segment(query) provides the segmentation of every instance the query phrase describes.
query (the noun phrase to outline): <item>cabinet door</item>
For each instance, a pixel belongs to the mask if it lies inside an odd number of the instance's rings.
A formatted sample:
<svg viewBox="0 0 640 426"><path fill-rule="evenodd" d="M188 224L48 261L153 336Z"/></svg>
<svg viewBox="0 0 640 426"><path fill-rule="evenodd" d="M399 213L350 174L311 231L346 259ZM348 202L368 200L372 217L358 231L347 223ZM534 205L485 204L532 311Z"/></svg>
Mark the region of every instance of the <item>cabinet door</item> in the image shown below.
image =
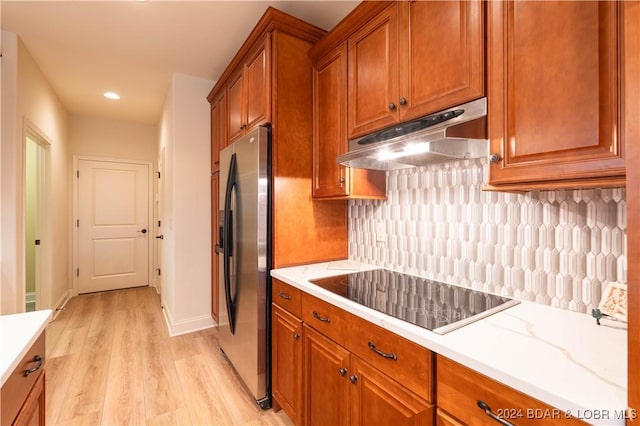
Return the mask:
<svg viewBox="0 0 640 426"><path fill-rule="evenodd" d="M483 1L460 1L412 1L399 3L400 54L400 103L407 103L399 107L401 121L416 118L484 96L484 27Z"/></svg>
<svg viewBox="0 0 640 426"><path fill-rule="evenodd" d="M391 125L398 121L398 28L397 3L383 12L348 39L348 72L349 76L348 85L348 138L354 138Z"/></svg>
<svg viewBox="0 0 640 426"><path fill-rule="evenodd" d="M274 304L272 309L272 383L273 395L277 403L281 406L296 425L302 425L302 396L303 392L302 385L302 321L288 313Z"/></svg>
<svg viewBox="0 0 640 426"><path fill-rule="evenodd" d="M215 172L219 171L219 151L225 147L227 143L226 134L226 93L223 88L222 92L216 96L211 104L211 171Z"/></svg>
<svg viewBox="0 0 640 426"><path fill-rule="evenodd" d="M352 424L357 425L422 426L433 425L433 418L434 406L423 400L393 380L389 378L356 356L352 356L349 377L351 384Z"/></svg>
<svg viewBox="0 0 640 426"><path fill-rule="evenodd" d="M320 425L346 426L350 424L349 413L350 409L349 398L349 387L348 372L350 353L343 348L306 325L304 325L303 339L304 349L303 357L304 361L304 405L305 413L304 424L311 426Z"/></svg>
<svg viewBox="0 0 640 426"><path fill-rule="evenodd" d="M245 63L244 75L246 112L246 116L243 122L246 130L250 129L257 125L270 122L271 85L270 60L270 34L267 34L263 42L259 44L258 48L250 55Z"/></svg>
<svg viewBox="0 0 640 426"><path fill-rule="evenodd" d="M45 373L43 372L37 380L14 421L13 426L45 426Z"/></svg>
<svg viewBox="0 0 640 426"><path fill-rule="evenodd" d="M459 421L455 418L451 416L441 409L437 409L436 418L436 426L464 426L464 424Z"/></svg>
<svg viewBox="0 0 640 426"><path fill-rule="evenodd" d="M231 78L227 86L227 138L228 142L232 141L243 134L244 130L245 119L243 95L243 73L241 69L235 76Z"/></svg>
<svg viewBox="0 0 640 426"><path fill-rule="evenodd" d="M623 92L619 79L620 61L618 55L621 44L619 37L619 2L574 2L558 1L530 2L488 2L488 83L488 126L492 156L488 183L499 186L510 185L514 189L527 189L537 182L540 189L570 187L575 183L584 186L600 185L607 178L617 178L618 183L624 183L624 155L618 106Z"/></svg>
<svg viewBox="0 0 640 426"><path fill-rule="evenodd" d="M211 313L215 322L218 323L219 303L219 256L214 247L219 243L220 238L219 233L219 172L213 172L211 176L211 240L212 244L211 257Z"/></svg>
<svg viewBox="0 0 640 426"><path fill-rule="evenodd" d="M346 167L335 162L337 157L348 150L348 144L346 127L347 109L347 50L346 43L343 44L319 61L313 71L313 189L313 197L324 197L347 196L348 180L349 175L345 171Z"/></svg>

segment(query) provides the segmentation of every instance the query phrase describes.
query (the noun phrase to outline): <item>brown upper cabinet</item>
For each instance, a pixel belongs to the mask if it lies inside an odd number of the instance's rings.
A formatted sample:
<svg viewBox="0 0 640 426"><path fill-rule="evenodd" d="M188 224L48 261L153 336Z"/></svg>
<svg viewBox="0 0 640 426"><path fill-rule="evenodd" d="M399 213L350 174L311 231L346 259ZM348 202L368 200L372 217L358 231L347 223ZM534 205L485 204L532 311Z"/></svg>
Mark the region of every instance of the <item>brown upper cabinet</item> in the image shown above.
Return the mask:
<svg viewBox="0 0 640 426"><path fill-rule="evenodd" d="M575 2L557 1L535 2L488 2L488 129L491 147L489 183L498 189L513 190L550 189L625 185L623 118L619 109L624 91L620 71L624 62L622 51L621 10L623 2Z"/></svg>
<svg viewBox="0 0 640 426"><path fill-rule="evenodd" d="M335 199L358 198L386 199L386 172L355 169L338 164L335 160L338 156L348 151L348 145L346 125L347 113L347 48L346 41L322 57L315 64L313 74L313 187L312 194L315 199Z"/></svg>
<svg viewBox="0 0 640 426"><path fill-rule="evenodd" d="M244 63L230 80L227 86L228 96L228 110L227 119L228 137L229 143L258 125L271 122L271 93L270 86L271 78L270 71L271 67L270 60L270 36L268 32L258 44L253 51L249 53Z"/></svg>
<svg viewBox="0 0 640 426"><path fill-rule="evenodd" d="M212 112L212 127L211 142L212 150L222 149L258 125L271 124L271 178L269 185L271 189L272 267L277 268L315 262L343 259L348 256L346 203L324 203L312 200L312 120L313 114L312 95L312 63L307 53L312 46L326 34L324 30L271 7L267 7L265 12L207 96ZM212 213L212 229L217 229L218 223ZM215 169L215 155L211 157ZM212 276L213 286L217 282Z"/></svg>
<svg viewBox="0 0 640 426"><path fill-rule="evenodd" d="M401 1L395 2L367 22L348 38L348 138L355 138L392 125L419 117L484 96L484 3L479 1Z"/></svg>
<svg viewBox="0 0 640 426"><path fill-rule="evenodd" d="M219 158L219 151L225 147L227 142L226 133L227 126L225 125L226 115L226 92L223 87L215 96L211 103L211 123L211 173L219 172L220 167Z"/></svg>

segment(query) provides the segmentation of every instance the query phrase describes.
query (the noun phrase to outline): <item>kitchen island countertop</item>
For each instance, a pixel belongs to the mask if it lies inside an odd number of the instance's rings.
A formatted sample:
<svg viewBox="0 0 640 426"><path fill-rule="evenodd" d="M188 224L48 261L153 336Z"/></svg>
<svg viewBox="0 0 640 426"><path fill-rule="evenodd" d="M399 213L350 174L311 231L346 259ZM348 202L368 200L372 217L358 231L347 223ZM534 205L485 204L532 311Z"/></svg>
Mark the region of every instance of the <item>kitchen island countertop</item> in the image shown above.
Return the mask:
<svg viewBox="0 0 640 426"><path fill-rule="evenodd" d="M314 264L272 270L271 275L280 280L348 311L360 317L541 401L575 416L588 423L600 425L625 425L624 419L616 419L616 414L627 408L627 324L604 320L599 327L592 316L536 303L524 302L448 333L440 335L353 302L313 284L308 280L346 274L357 270L330 269L331 262ZM379 266L360 265L358 270L375 269Z"/></svg>
<svg viewBox="0 0 640 426"><path fill-rule="evenodd" d="M39 310L39 311L7 315L0 316L0 372L2 381L0 386L3 386L18 364L40 335L45 329L52 315L52 310Z"/></svg>

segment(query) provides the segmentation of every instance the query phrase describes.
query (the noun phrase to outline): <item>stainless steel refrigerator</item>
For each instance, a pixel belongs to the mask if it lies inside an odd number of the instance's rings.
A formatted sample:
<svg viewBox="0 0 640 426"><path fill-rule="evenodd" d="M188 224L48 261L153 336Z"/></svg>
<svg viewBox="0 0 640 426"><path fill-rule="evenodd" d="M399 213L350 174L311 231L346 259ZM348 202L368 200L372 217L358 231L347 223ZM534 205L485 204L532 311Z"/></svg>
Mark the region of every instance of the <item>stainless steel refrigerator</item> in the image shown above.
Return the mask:
<svg viewBox="0 0 640 426"><path fill-rule="evenodd" d="M271 407L270 369L270 279L268 274L271 266L270 173L270 128L258 127L220 152L220 208L219 245L215 247L220 261L219 294L219 343L222 350L262 409Z"/></svg>

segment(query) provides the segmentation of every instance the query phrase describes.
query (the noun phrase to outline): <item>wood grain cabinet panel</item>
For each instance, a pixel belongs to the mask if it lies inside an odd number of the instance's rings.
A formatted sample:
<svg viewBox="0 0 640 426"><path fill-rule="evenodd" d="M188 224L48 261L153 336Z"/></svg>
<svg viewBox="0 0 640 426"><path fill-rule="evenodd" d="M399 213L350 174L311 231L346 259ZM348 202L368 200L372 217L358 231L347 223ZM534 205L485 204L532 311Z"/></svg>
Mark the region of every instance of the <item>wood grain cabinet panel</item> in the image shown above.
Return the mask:
<svg viewBox="0 0 640 426"><path fill-rule="evenodd" d="M272 277L272 302L297 317L301 317L301 301L302 295L300 290Z"/></svg>
<svg viewBox="0 0 640 426"><path fill-rule="evenodd" d="M46 337L43 331L17 365L0 390L1 416L0 425L44 425L45 417L44 409L45 399L44 381L45 359L45 343ZM32 371L25 376L27 370Z"/></svg>
<svg viewBox="0 0 640 426"><path fill-rule="evenodd" d="M312 196L312 141L313 137L312 64L307 51L327 33L323 30L269 6L262 17L225 70L207 97L213 109L219 109L218 117L223 117L225 125L217 139L226 140L224 144L218 143L219 148L234 141L256 126L271 124L271 178L270 184L272 199L271 217L272 233L272 267L277 268L315 262L343 259L347 257L347 226L346 203L326 203L315 201ZM214 107L220 94L224 94L224 101ZM212 146L216 137L212 134Z"/></svg>
<svg viewBox="0 0 640 426"><path fill-rule="evenodd" d="M433 424L434 406L424 400L389 378L367 363L352 355L349 378L351 383L352 425L383 425L406 426L421 426Z"/></svg>
<svg viewBox="0 0 640 426"><path fill-rule="evenodd" d="M258 42L254 50L248 54L246 59L235 75L230 80L227 87L228 97L228 113L227 117L228 141L226 145L245 134L256 126L270 122L271 114L271 60L271 38L268 32L262 40Z"/></svg>
<svg viewBox="0 0 640 426"><path fill-rule="evenodd" d="M624 89L620 79L621 59L620 20L622 2L567 2L563 1L533 2L488 2L488 77L489 85L488 108L488 126L492 155L489 176L489 184L508 189L544 189L623 185L625 170L622 122L619 106Z"/></svg>
<svg viewBox="0 0 640 426"><path fill-rule="evenodd" d="M296 425L301 425L303 412L302 363L302 336L303 330L302 321L273 303L272 310L272 392L276 409L282 407Z"/></svg>
<svg viewBox="0 0 640 426"><path fill-rule="evenodd" d="M17 416L12 426L44 426L46 423L45 373L43 372L38 378L25 402Z"/></svg>
<svg viewBox="0 0 640 426"><path fill-rule="evenodd" d="M347 45L344 41L340 46L322 57L314 66L313 83L313 186L312 194L315 199L352 199L357 198L386 199L386 172L355 169L338 164L336 160L338 156L348 151L348 144L346 123L347 119Z"/></svg>
<svg viewBox="0 0 640 426"><path fill-rule="evenodd" d="M211 177L211 240L212 244L211 257L211 311L212 317L216 323L218 323L219 305L219 255L214 248L220 243L219 226L219 172L212 172Z"/></svg>
<svg viewBox="0 0 640 426"><path fill-rule="evenodd" d="M304 365L305 425L385 425L394 426L401 425L428 426L434 423L434 406L373 366L358 357L345 348L304 323Z"/></svg>
<svg viewBox="0 0 640 426"><path fill-rule="evenodd" d="M348 135L350 139L402 122L416 118L481 97L485 94L484 77L484 3L480 1L400 1L377 15L349 38L348 51Z"/></svg>
<svg viewBox="0 0 640 426"><path fill-rule="evenodd" d="M348 378L350 354L346 349L304 324L304 332L304 407L305 411L304 424L310 426L321 425L350 426L350 419L349 382Z"/></svg>
<svg viewBox="0 0 640 426"><path fill-rule="evenodd" d="M400 50L399 111L401 121L413 119L481 97L485 94L484 74L484 3L480 1L418 1L400 2L399 7ZM402 98L406 99L406 104L402 106Z"/></svg>
<svg viewBox="0 0 640 426"><path fill-rule="evenodd" d="M271 85L270 50L271 42L269 33L267 33L254 52L250 54L244 67L244 81L246 85L245 101L246 109L244 120L245 131L248 131L258 125L270 122L271 102Z"/></svg>
<svg viewBox="0 0 640 426"><path fill-rule="evenodd" d="M398 14L397 5L395 4L378 15L348 39L348 134L349 138L363 135L398 122L399 117L398 112Z"/></svg>
<svg viewBox="0 0 640 426"><path fill-rule="evenodd" d="M551 424L558 425L586 425L582 421L572 418L566 418L563 411L554 408L446 358L438 355L437 360L437 401L438 411L445 411L439 415L438 423L444 425L496 426L496 420L488 415L485 411L478 406L479 401L484 402L494 415L501 417L514 424L525 426L529 425L534 426L547 421ZM545 421L538 418L543 412L550 416Z"/></svg>
<svg viewBox="0 0 640 426"><path fill-rule="evenodd" d="M244 92L243 87L244 77L243 73L245 69L241 68L233 77L231 77L227 86L227 116L226 120L227 136L228 140L225 146L232 141L244 134Z"/></svg>
<svg viewBox="0 0 640 426"><path fill-rule="evenodd" d="M211 131L211 172L218 172L220 167L219 160L219 151L225 147L227 143L226 130L227 130L226 115L226 92L223 88L220 92L215 95L214 99L211 103L211 115L210 119Z"/></svg>

